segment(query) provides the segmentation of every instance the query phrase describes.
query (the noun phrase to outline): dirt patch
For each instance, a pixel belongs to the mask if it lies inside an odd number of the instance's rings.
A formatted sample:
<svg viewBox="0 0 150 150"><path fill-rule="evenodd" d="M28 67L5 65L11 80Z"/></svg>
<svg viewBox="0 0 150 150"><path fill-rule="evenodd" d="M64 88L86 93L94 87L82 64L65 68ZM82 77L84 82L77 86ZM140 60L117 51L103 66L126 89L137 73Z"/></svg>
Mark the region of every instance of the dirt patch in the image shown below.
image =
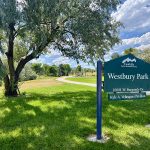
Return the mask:
<svg viewBox="0 0 150 150"><path fill-rule="evenodd" d="M27 81L23 83L20 83L20 86L19 86L21 90L23 90L35 88L47 87L61 85L63 84L59 82L54 79L39 79L37 80Z"/></svg>
<svg viewBox="0 0 150 150"><path fill-rule="evenodd" d="M56 81L56 79L51 78L49 79L39 79L35 80L27 81L20 83L19 84L19 89L22 90L30 89L37 88L47 87L60 85L64 84L58 81ZM4 87L0 87L0 94L4 91Z"/></svg>

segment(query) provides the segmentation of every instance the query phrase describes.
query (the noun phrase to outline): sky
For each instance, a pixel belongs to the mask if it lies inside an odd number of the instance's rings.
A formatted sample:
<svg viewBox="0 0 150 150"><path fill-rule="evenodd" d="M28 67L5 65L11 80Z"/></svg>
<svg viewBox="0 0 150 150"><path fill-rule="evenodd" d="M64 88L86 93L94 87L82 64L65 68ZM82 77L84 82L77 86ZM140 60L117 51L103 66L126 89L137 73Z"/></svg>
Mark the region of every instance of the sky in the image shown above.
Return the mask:
<svg viewBox="0 0 150 150"><path fill-rule="evenodd" d="M123 44L115 45L113 49L111 49L109 53L105 55L105 61L108 61L111 57L111 55L115 52L119 52L117 53L122 54L125 49L129 48L133 48L144 49L148 47L150 47L150 0L122 0L122 1L121 5L119 5L116 12L112 13L112 17L118 21L122 22L125 28L121 28L120 31L119 37L121 38ZM58 65L62 63L67 63L71 65L72 67L76 67L78 65L75 61L65 57L61 56L59 53L52 50L52 53L48 55L43 55L37 60L33 60L33 62L38 62L45 63L50 65L54 64ZM86 63L80 62L80 65L85 68L94 68L94 66Z"/></svg>

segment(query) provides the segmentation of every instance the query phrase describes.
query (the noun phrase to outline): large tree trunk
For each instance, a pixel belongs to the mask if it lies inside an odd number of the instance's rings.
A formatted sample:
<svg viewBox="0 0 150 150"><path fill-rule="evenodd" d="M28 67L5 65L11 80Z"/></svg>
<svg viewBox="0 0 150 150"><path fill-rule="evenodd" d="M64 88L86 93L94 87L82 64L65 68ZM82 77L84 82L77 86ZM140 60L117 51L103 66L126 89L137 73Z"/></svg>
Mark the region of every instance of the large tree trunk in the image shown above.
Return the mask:
<svg viewBox="0 0 150 150"><path fill-rule="evenodd" d="M18 82L15 78L15 74L14 59L13 52L14 54L14 37L15 39L14 34L14 30L15 32L14 25L16 24L12 23L10 24L9 25L9 37L8 48L8 52L6 52L7 59L8 61L9 75L6 75L4 79L5 89L5 96L16 96L18 95L17 90L18 89L17 86Z"/></svg>
<svg viewBox="0 0 150 150"><path fill-rule="evenodd" d="M13 82L13 81L9 79L8 75L7 74L4 78L5 94L5 96L17 96L18 94L17 90L18 92L18 86L17 82Z"/></svg>

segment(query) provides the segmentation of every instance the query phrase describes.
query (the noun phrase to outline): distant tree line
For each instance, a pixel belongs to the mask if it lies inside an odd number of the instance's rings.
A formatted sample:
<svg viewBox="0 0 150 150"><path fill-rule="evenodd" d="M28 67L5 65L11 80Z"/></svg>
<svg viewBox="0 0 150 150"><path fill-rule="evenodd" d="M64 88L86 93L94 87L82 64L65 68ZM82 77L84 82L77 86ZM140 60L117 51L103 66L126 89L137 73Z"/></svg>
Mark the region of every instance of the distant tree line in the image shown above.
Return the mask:
<svg viewBox="0 0 150 150"><path fill-rule="evenodd" d="M51 66L46 64L36 63L32 64L30 63L26 65L22 71L20 75L19 81L21 82L22 81L34 80L39 76L50 76L54 77L63 76L68 76L71 72L72 69L69 64L60 64L59 66L53 65ZM2 86L2 80L0 77L0 86ZM6 67L7 69L7 65L6 63ZM1 74L0 75L1 78ZM1 70L1 67L0 69ZM1 71L0 72L1 73Z"/></svg>
<svg viewBox="0 0 150 150"><path fill-rule="evenodd" d="M32 67L31 67L34 72L38 75L51 76L57 77L60 76L68 76L71 71L71 68L69 64L61 64L58 66L54 65L50 66L46 64L34 63L36 64L32 64Z"/></svg>
<svg viewBox="0 0 150 150"><path fill-rule="evenodd" d="M95 69L86 68L82 68L81 65L76 66L78 67L72 68L71 67L69 64L61 64L58 66L54 65L50 66L46 64L34 63L36 64L32 64L32 67L31 67L34 72L38 75L41 76L41 75L46 76L54 76L52 77L66 76L70 75L77 76L86 76L91 75L89 76L95 75L94 72L95 74Z"/></svg>
<svg viewBox="0 0 150 150"><path fill-rule="evenodd" d="M96 74L96 70L91 68L82 68L81 65L79 65L75 68L72 68L71 75L76 76L86 76L84 77L89 76L95 76Z"/></svg>
<svg viewBox="0 0 150 150"><path fill-rule="evenodd" d="M72 67L68 64L60 64L59 66L53 65L50 66L50 65L39 63L32 63L34 64L28 63L24 68L21 73L20 76L19 81L21 82L23 81L34 80L39 76L50 76L54 77L65 76L71 75L76 76L95 76L96 72L95 73L95 69L87 68L82 68L81 65L76 66L78 67L70 68ZM2 86L2 81L0 77L0 86ZM8 67L6 62L6 68Z"/></svg>

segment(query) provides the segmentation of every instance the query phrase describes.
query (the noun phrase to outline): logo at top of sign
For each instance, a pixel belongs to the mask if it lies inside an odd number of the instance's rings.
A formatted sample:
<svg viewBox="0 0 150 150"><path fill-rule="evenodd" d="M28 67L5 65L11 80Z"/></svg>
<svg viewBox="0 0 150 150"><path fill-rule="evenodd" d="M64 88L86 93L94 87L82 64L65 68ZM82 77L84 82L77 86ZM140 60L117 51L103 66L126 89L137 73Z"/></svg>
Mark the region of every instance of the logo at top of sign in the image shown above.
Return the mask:
<svg viewBox="0 0 150 150"><path fill-rule="evenodd" d="M121 62L124 63L129 63L136 62L136 61L135 57L134 59L127 58Z"/></svg>
<svg viewBox="0 0 150 150"><path fill-rule="evenodd" d="M123 65L120 67L134 67L132 68L138 67L134 64L136 63L136 59L134 58L132 59L128 57L129 58L124 59L122 62Z"/></svg>

